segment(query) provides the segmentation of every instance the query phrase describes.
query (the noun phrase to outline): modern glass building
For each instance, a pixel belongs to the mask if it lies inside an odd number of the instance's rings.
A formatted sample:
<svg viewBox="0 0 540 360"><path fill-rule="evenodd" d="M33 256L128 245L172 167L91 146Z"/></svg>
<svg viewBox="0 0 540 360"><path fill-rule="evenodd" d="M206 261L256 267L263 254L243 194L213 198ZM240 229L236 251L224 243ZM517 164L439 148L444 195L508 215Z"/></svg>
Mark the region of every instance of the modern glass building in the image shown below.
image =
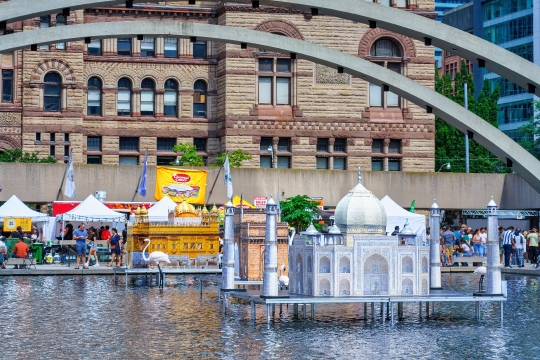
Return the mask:
<svg viewBox="0 0 540 360"><path fill-rule="evenodd" d="M536 0L474 0L472 7L472 33L504 48L540 66L540 1ZM484 79L488 79L492 90L499 84L501 91L501 96L499 102L498 121L499 129L518 142L523 136L518 129L534 116L533 100L539 100L533 94L513 83L486 69L482 69L475 65L473 70L477 93L481 91ZM465 5L455 9L446 15L442 22L467 31L463 26L464 21L468 22L471 17L471 6Z"/></svg>
<svg viewBox="0 0 540 360"><path fill-rule="evenodd" d="M438 14L435 21L441 22L444 13L449 10L471 1L472 0L435 0L435 10ZM437 67L441 67L442 63L442 50L439 48L435 48L435 58Z"/></svg>

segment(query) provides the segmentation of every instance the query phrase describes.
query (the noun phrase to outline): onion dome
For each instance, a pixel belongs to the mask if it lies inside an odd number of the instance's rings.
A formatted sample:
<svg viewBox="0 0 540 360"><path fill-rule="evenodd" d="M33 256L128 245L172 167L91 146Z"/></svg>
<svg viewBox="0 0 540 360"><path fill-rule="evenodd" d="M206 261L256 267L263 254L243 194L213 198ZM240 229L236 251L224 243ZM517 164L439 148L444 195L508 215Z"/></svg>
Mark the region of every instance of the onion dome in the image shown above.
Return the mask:
<svg viewBox="0 0 540 360"><path fill-rule="evenodd" d="M341 233L340 229L334 224L328 228L328 234L336 235L340 235Z"/></svg>
<svg viewBox="0 0 540 360"><path fill-rule="evenodd" d="M142 206L141 207L140 215L148 215L148 211L144 205Z"/></svg>
<svg viewBox="0 0 540 360"><path fill-rule="evenodd" d="M380 201L368 190L362 185L361 178L361 172L359 167L358 172L358 183L338 204L335 211L335 222L339 229L346 235L361 235L365 236L376 235L385 235L386 231L387 215L384 207Z"/></svg>
<svg viewBox="0 0 540 360"><path fill-rule="evenodd" d="M196 210L194 206L188 203L184 199L184 201L175 207L175 215L178 216L188 213L196 213Z"/></svg>
<svg viewBox="0 0 540 360"><path fill-rule="evenodd" d="M309 227L306 229L305 234L308 235L320 235L320 232L316 230L316 229L312 223L311 223Z"/></svg>
<svg viewBox="0 0 540 360"><path fill-rule="evenodd" d="M219 211L215 204L214 204L210 212L210 214L214 216L218 216L219 215ZM231 205L232 207L232 204Z"/></svg>
<svg viewBox="0 0 540 360"><path fill-rule="evenodd" d="M414 235L414 233L410 227L409 224L408 219L406 219L406 222L404 226L403 227L402 232L401 230L400 235Z"/></svg>
<svg viewBox="0 0 540 360"><path fill-rule="evenodd" d="M135 212L136 217L137 216L140 216L141 214L141 208L142 207L138 206Z"/></svg>
<svg viewBox="0 0 540 360"><path fill-rule="evenodd" d="M202 214L205 215L209 215L209 212L206 206L203 206L202 210Z"/></svg>

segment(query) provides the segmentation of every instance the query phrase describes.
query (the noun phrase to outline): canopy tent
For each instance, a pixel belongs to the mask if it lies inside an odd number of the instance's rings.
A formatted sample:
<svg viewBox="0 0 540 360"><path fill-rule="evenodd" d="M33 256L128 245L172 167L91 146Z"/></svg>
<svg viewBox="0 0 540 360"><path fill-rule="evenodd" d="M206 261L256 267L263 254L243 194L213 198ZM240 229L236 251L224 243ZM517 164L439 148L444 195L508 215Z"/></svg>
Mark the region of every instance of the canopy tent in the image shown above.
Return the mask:
<svg viewBox="0 0 540 360"><path fill-rule="evenodd" d="M245 209L249 208L252 209L256 207L245 200L240 198L240 196L234 196L231 201L234 207L239 208L240 208L240 203L242 203L242 207ZM219 208L220 212L224 212L225 206L225 204Z"/></svg>
<svg viewBox="0 0 540 360"><path fill-rule="evenodd" d="M44 222L48 221L48 215L35 211L31 209L27 206L15 195L14 195L0 207L0 220L2 223L5 218L31 218L33 222Z"/></svg>
<svg viewBox="0 0 540 360"><path fill-rule="evenodd" d="M411 230L424 241L426 240L426 220L424 215L412 213L404 209L392 200L389 196L385 196L381 201L381 202L385 208L387 215L387 221L386 230L389 235L395 230L395 226L399 226L400 230L402 230L405 223L408 219Z"/></svg>
<svg viewBox="0 0 540 360"><path fill-rule="evenodd" d="M169 198L170 197L165 196L158 202L148 209L148 218L150 222L168 222L168 216L169 212L174 210L177 205L174 201ZM130 217L130 221L133 223L135 219L135 215L131 213Z"/></svg>
<svg viewBox="0 0 540 360"><path fill-rule="evenodd" d="M84 221L89 222L93 221L106 222L121 222L125 220L125 214L113 211L96 199L93 195L89 195L84 201L71 211L61 214L56 217L56 221Z"/></svg>

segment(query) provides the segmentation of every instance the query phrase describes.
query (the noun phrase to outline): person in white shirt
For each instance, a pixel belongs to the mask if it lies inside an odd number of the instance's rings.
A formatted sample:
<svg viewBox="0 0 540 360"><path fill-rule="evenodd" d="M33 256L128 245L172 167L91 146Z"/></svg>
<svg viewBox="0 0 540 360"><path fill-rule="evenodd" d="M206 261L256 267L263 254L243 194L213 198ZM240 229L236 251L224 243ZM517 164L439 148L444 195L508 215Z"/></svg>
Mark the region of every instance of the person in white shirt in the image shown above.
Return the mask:
<svg viewBox="0 0 540 360"><path fill-rule="evenodd" d="M521 229L516 229L514 233L513 243L512 250L512 267L524 267L523 249L526 245L526 241L525 238L521 232Z"/></svg>
<svg viewBox="0 0 540 360"><path fill-rule="evenodd" d="M480 256L485 258L486 254L487 238L487 230L485 227L483 229L482 227L479 235L481 240L480 252Z"/></svg>

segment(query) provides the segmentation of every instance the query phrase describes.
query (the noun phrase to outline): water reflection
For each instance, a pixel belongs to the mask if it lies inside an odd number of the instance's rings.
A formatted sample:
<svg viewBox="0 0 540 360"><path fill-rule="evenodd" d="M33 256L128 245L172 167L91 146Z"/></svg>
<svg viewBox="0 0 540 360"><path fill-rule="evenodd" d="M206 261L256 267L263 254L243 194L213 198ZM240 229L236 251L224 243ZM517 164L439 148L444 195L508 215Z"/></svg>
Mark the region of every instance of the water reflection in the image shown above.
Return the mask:
<svg viewBox="0 0 540 360"><path fill-rule="evenodd" d="M199 299L198 287L189 285L189 277L169 277L164 291L146 284L144 279L132 279L126 292L122 283L115 287L112 277L101 276L71 277L0 277L3 358L67 358L190 359L279 359L348 358L352 359L407 358L429 359L438 358L533 358L539 351L536 338L539 331L537 306L540 290L538 279L521 276L507 277L510 297L505 306L505 323L501 327L498 305L482 305L482 322L474 321L474 304L437 304L435 320L420 319L418 304L404 304L405 319L393 326L388 322L382 323L379 319L363 321L363 304L316 306L316 322L307 321L292 319L292 305L280 315L276 306L276 322L267 327L264 307L258 306L256 325L250 323L250 306L234 303L230 304L225 318L217 301L215 287L205 287L203 299ZM456 274L443 276L444 286L470 291L477 289L477 276ZM379 305L374 311L379 315Z"/></svg>

